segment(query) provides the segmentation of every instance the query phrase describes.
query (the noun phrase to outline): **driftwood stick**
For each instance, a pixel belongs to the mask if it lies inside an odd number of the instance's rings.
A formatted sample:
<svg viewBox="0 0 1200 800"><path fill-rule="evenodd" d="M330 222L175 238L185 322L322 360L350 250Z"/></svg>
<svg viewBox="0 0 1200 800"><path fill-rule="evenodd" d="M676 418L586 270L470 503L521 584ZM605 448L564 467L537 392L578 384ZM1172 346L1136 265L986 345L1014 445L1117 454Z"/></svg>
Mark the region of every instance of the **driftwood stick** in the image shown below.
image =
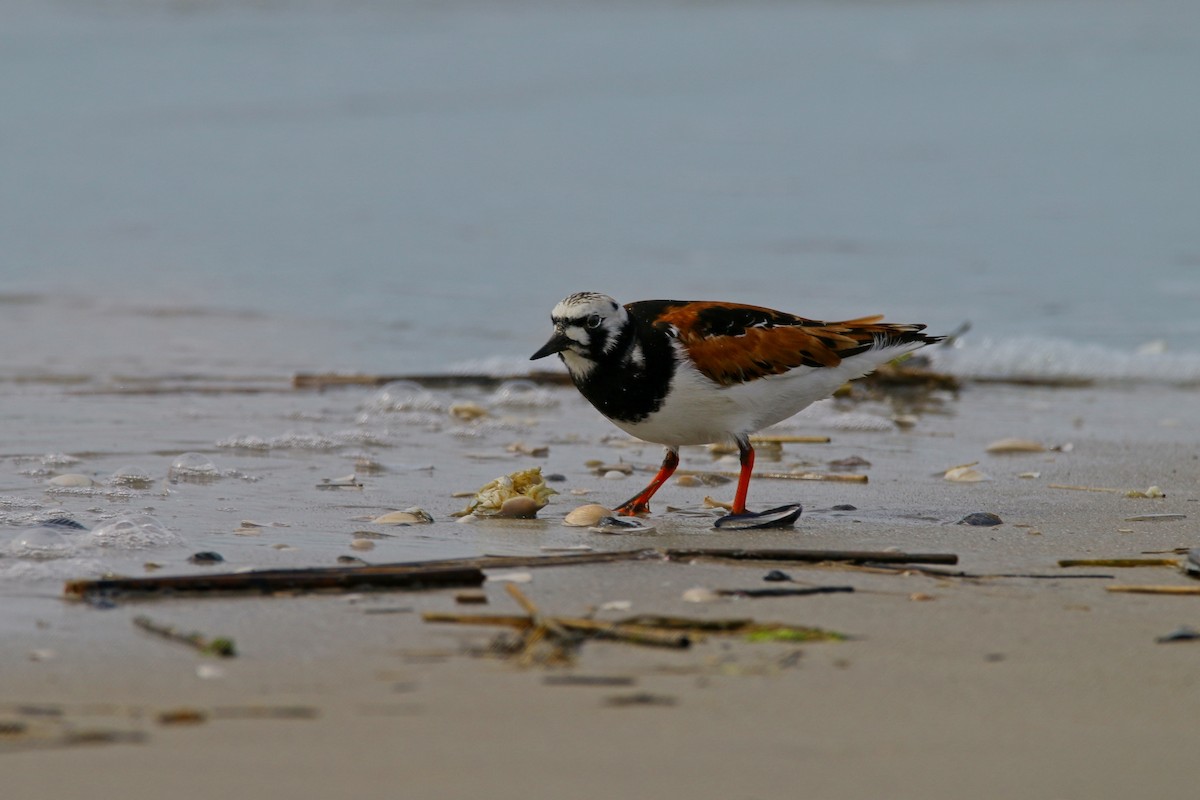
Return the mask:
<svg viewBox="0 0 1200 800"><path fill-rule="evenodd" d="M821 481L864 484L870 482L866 474L804 472L800 473L784 472L753 472L753 478L804 481ZM695 476L714 475L736 479L741 475L737 472L731 471L697 470L691 469L677 469L674 474ZM657 472L657 468L648 466L638 468L643 472L651 473Z"/></svg>
<svg viewBox="0 0 1200 800"><path fill-rule="evenodd" d="M150 633L165 639L192 647L207 655L214 655L220 657L235 657L236 649L232 639L221 637L209 638L197 632L184 633L171 626L156 622L147 616L139 615L132 620L134 625Z"/></svg>
<svg viewBox="0 0 1200 800"><path fill-rule="evenodd" d="M1180 563L1179 559L1159 558L1114 558L1112 559L1063 559L1058 561L1058 567L1100 567L1123 568L1148 567L1178 567Z"/></svg>
<svg viewBox="0 0 1200 800"><path fill-rule="evenodd" d="M573 633L635 644L676 648L687 648L693 637L671 630L664 630L645 625L603 622L589 619L569 617L553 617L553 623L565 630ZM421 615L424 621L434 623L444 623L505 626L523 630L535 625L530 617L507 615L462 614L439 612L428 612Z"/></svg>
<svg viewBox="0 0 1200 800"><path fill-rule="evenodd" d="M1200 587L1194 586L1152 585L1114 585L1106 587L1106 591L1120 593L1156 594L1165 595L1200 595Z"/></svg>
<svg viewBox="0 0 1200 800"><path fill-rule="evenodd" d="M100 595L172 596L198 594L271 594L280 592L317 591L417 590L450 587L475 587L483 584L485 577L479 568L425 567L405 565L269 570L238 573L197 574L67 581L63 590L68 598L79 599Z"/></svg>
<svg viewBox="0 0 1200 800"><path fill-rule="evenodd" d="M815 563L828 562L873 563L901 563L958 564L957 554L941 553L909 553L884 551L773 549L744 549L700 548L696 549L669 549L664 552L668 560L681 560L699 558L708 558L738 560L789 561Z"/></svg>

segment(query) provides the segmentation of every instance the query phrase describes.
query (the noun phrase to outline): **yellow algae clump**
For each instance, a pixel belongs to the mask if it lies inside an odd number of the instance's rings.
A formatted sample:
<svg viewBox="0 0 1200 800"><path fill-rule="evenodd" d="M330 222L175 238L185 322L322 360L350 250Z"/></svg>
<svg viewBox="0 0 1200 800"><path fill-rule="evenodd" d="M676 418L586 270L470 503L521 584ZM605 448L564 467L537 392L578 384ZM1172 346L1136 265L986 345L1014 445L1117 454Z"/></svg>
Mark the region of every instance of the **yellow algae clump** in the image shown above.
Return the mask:
<svg viewBox="0 0 1200 800"><path fill-rule="evenodd" d="M473 515L478 516L531 518L548 503L549 497L558 493L546 485L539 466L502 476L480 488L459 516Z"/></svg>

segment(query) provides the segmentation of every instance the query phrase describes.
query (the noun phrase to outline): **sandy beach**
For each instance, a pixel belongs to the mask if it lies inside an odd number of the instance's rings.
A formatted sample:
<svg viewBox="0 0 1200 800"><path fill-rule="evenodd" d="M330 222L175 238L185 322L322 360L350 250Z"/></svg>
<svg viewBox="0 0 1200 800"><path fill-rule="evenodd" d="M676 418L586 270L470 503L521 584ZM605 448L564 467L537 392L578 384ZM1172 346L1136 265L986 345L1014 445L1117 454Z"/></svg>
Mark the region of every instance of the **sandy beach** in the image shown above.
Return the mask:
<svg viewBox="0 0 1200 800"><path fill-rule="evenodd" d="M562 515L583 501L618 502L639 477L607 483L583 465L591 458L653 464L658 449L616 440L568 389L550 390L554 404L521 411L524 442L551 447L545 459L501 455L517 424L413 424L414 436L443 444L421 449L439 477L394 472L368 478L351 503L269 502L293 524L257 538L296 544L296 564L327 564L344 552L359 510L418 500L437 520L429 529L401 528L363 557L374 563L408 560L421 549L405 537L462 538L461 553L545 555L545 548L587 545L596 550L694 547L873 549L955 553L965 573L1043 576L958 578L879 573L829 565L647 561L533 569L521 588L547 613L613 620L636 613L748 618L824 628L852 637L841 642L754 642L715 636L678 651L599 641L585 643L573 667L525 667L469 654L496 636L497 628L423 623L422 611L520 613L501 580L487 581L488 606L457 606L454 591L121 602L107 611L55 598L53 580L8 589L6 625L0 716L10 734L0 741L9 791L13 797L180 796L306 797L344 791L365 797L900 797L1191 797L1187 770L1196 713L1196 643L1155 641L1199 619L1198 598L1112 593L1116 584L1197 585L1173 568L1061 569L1058 559L1135 557L1195 545L1200 517L1199 417L1192 390L1157 387L1053 389L971 384L907 428L868 432L837 429L890 411L885 403L868 403L790 426L788 431L829 433L829 445L785 445L783 462L823 463L856 455L870 462L867 485L759 479L750 492L754 506L802 501L807 509L794 531L717 532L704 520L665 510L729 488L664 488L651 535L601 535L561 526ZM447 517L464 502L449 495L485 476L534 463L567 478L537 521L460 524ZM798 585L853 586L852 593L688 603L685 590L762 588L771 568L784 569ZM130 623L139 614L237 641L238 657L219 660L147 635ZM203 488L210 511L197 498L162 498L159 511L216 519L246 491L228 481ZM989 456L987 444L1013 435L1059 449ZM295 404L350 407L363 390L297 395ZM252 562L245 538L213 533L203 546ZM975 460L991 481L948 483L944 469ZM175 571L194 571L179 550L136 554ZM1162 488L1165 499L1052 487ZM994 512L1004 523L990 528L954 524L969 512ZM69 735L91 730L129 742L68 745ZM211 399L210 412L263 401L229 395ZM197 716L196 724L163 724L160 715L181 710ZM684 451L684 467L711 468L707 453ZM305 452L291 460L328 462L335 456ZM494 459L462 457L462 442ZM1150 522L1129 517L1183 514Z"/></svg>

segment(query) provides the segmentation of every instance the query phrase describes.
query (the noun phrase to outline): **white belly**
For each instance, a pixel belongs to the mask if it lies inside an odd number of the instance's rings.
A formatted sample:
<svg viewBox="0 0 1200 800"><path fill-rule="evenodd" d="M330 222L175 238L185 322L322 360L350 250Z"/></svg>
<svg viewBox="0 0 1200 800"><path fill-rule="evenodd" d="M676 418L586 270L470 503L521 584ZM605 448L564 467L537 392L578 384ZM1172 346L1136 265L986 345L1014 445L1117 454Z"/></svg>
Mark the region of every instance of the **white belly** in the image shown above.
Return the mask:
<svg viewBox="0 0 1200 800"><path fill-rule="evenodd" d="M744 383L722 386L712 381L690 366L681 366L674 377L671 388L661 408L640 422L613 421L617 426L639 439L674 447L725 441L746 436L786 419L814 402L829 396L847 381L867 374L879 365L921 346L921 344L872 350L846 359L835 368L797 367L784 374L763 377Z"/></svg>

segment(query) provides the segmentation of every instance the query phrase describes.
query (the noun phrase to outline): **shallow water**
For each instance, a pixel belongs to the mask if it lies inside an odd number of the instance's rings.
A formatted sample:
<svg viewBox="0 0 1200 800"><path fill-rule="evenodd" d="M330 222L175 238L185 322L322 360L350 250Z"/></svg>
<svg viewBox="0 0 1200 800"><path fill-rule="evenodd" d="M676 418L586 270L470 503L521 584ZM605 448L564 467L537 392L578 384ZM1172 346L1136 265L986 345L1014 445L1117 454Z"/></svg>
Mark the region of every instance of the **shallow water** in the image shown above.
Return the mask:
<svg viewBox="0 0 1200 800"><path fill-rule="evenodd" d="M820 319L879 312L946 331L972 323L965 345L1018 341L1131 353L1142 346L1195 355L1200 331L1199 106L1190 101L1200 60L1200 9L1192 2L762 3L401 4L315 0L298 4L131 2L9 3L0 49L0 93L5 99L0 204L0 327L14 371L62 375L267 374L327 368L401 374L483 364L512 369L540 344L552 303L572 290L597 289L626 300L654 297L721 298L771 305ZM1101 372L1105 364L1085 350L1078 359Z"/></svg>

